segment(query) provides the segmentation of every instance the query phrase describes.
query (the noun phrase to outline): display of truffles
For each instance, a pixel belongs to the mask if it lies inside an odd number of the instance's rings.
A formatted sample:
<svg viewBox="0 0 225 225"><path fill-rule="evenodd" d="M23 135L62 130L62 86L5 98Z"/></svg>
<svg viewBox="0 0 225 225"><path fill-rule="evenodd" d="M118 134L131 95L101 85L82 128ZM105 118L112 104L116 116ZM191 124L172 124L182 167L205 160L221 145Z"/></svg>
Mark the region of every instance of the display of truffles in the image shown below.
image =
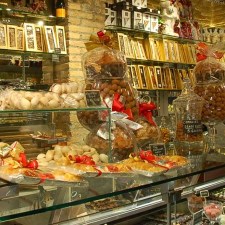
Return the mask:
<svg viewBox="0 0 225 225"><path fill-rule="evenodd" d="M119 101L123 104L124 108L124 110L131 109L131 111L134 117L138 117L138 109L134 91L133 90L129 82L124 79L114 79L110 80L106 79L108 80L101 80L97 81L93 84L92 89L96 89L100 91L101 96L104 102L108 103L110 100L111 104L114 98L114 94L117 93L119 94Z"/></svg>
<svg viewBox="0 0 225 225"><path fill-rule="evenodd" d="M197 85L195 88L195 93L202 97L205 100L204 103L202 111L202 121L223 121L225 118L225 88L224 84L220 83L219 84L215 84L211 83L213 84L203 85Z"/></svg>

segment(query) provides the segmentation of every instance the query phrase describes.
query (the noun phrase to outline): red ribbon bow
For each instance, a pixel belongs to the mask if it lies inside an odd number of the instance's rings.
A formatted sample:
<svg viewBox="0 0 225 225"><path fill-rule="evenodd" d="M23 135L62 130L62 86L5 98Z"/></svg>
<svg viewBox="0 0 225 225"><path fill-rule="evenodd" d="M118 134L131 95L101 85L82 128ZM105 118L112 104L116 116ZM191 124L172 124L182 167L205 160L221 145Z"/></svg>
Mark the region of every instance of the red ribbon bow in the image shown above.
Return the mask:
<svg viewBox="0 0 225 225"><path fill-rule="evenodd" d="M156 126L156 124L153 120L152 115L152 111L156 109L156 105L152 102L147 102L149 103L139 103L139 116L144 116L150 123L151 124L155 126Z"/></svg>
<svg viewBox="0 0 225 225"><path fill-rule="evenodd" d="M120 94L116 93L115 92L114 97L112 105L112 111L115 111L127 114L128 115L128 119L133 120L133 116L132 112L130 108L126 109L125 109L124 105L120 100Z"/></svg>
<svg viewBox="0 0 225 225"><path fill-rule="evenodd" d="M210 50L210 48L207 44L203 43L199 43L197 46L197 50L198 52L196 56L197 56L197 62L204 60L209 56L213 57L217 59L221 59L223 57L224 53L216 51L214 51Z"/></svg>
<svg viewBox="0 0 225 225"><path fill-rule="evenodd" d="M100 41L104 44L108 43L109 41L110 43L110 39L111 40L109 36L105 34L107 32L103 31L98 31L97 34Z"/></svg>
<svg viewBox="0 0 225 225"><path fill-rule="evenodd" d="M32 160L28 161L26 157L25 153L20 153L19 156L20 159L17 161L25 168L36 169L38 168L38 164L37 160Z"/></svg>

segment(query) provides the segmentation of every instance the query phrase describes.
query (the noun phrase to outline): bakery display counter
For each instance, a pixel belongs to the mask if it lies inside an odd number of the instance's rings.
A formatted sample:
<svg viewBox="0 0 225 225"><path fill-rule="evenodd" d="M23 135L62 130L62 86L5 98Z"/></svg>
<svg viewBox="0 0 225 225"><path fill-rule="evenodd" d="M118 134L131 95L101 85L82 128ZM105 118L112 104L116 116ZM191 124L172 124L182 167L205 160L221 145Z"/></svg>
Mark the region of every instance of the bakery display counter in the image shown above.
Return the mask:
<svg viewBox="0 0 225 225"><path fill-rule="evenodd" d="M15 197L9 197L5 196L0 203L2 206L0 221L24 221L20 224L26 224L24 218L30 218L35 223L36 214L43 216L47 221L42 224L52 224L56 223L63 224L69 224L70 219L72 224L85 224L101 224L123 218L127 217L130 215L145 212L156 208L160 206L165 206L169 203L173 204L186 196L186 194L194 190L207 189L211 188L215 185L224 186L224 180L220 178L224 176L225 162L215 162L206 161L204 168L200 168L188 166L180 168L174 169L164 174L148 177L142 175L122 176L118 173L114 176L103 177L99 176L95 177L85 177L86 184L79 187L65 187L53 186L51 187L35 185L37 186L21 185L19 195ZM212 178L207 182L204 180L207 174L215 171L223 171L218 179ZM220 155L219 160L223 161L224 155ZM209 186L200 186L201 182L205 185L209 184ZM209 155L208 159L212 159L213 155Z"/></svg>

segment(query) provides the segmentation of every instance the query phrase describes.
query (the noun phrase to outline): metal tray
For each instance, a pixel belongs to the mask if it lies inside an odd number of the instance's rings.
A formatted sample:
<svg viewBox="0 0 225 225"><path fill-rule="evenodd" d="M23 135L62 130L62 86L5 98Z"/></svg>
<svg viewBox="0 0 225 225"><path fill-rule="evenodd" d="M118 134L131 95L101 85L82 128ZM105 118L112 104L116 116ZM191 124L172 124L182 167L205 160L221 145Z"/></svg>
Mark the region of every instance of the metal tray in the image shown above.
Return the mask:
<svg viewBox="0 0 225 225"><path fill-rule="evenodd" d="M48 186L52 186L67 187L86 187L88 186L88 182L84 180L79 182L71 181L56 180L50 179L44 179L37 177L31 177L25 176L21 174L17 176L12 178L10 181L10 182L19 184L24 185Z"/></svg>

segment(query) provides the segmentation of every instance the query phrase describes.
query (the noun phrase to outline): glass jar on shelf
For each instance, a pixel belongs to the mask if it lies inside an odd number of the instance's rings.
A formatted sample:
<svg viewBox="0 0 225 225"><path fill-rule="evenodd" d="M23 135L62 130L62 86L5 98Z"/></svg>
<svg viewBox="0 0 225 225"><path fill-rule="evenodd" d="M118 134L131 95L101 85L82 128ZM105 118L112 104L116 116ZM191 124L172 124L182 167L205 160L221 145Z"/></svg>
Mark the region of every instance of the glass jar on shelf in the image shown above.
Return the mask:
<svg viewBox="0 0 225 225"><path fill-rule="evenodd" d="M174 110L176 119L176 125L175 142L176 150L179 155L185 156L192 160L196 160L194 164L200 161L201 159L203 163L205 155L205 151L203 139L202 124L201 119L203 103L204 102L202 98L196 94L194 92L189 79L184 79L184 87L179 97L173 101Z"/></svg>

